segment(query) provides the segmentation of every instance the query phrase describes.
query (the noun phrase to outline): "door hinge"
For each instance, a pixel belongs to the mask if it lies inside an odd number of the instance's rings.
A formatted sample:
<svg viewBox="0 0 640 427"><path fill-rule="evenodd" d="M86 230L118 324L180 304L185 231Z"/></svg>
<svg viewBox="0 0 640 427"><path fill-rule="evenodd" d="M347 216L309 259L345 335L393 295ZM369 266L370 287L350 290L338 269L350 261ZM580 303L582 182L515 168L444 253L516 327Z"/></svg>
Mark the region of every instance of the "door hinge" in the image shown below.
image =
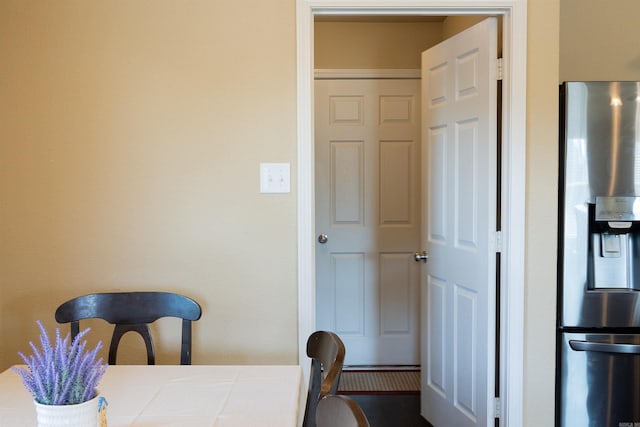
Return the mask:
<svg viewBox="0 0 640 427"><path fill-rule="evenodd" d="M495 233L494 244L496 253L501 253L503 244L502 233L501 231L496 231Z"/></svg>
<svg viewBox="0 0 640 427"><path fill-rule="evenodd" d="M494 397L494 418L501 418L501 399L498 397Z"/></svg>
<svg viewBox="0 0 640 427"><path fill-rule="evenodd" d="M501 58L497 58L496 63L496 79L499 81L503 80L503 59Z"/></svg>

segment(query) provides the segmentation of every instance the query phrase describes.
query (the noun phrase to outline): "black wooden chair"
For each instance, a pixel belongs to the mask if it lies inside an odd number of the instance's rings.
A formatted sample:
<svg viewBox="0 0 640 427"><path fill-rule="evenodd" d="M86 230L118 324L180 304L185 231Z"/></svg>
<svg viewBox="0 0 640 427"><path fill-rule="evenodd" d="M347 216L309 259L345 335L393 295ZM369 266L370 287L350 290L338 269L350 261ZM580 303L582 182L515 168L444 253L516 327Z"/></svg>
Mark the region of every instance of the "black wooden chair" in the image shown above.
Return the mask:
<svg viewBox="0 0 640 427"><path fill-rule="evenodd" d="M327 395L319 401L316 412L316 423L317 427L370 427L368 420L362 409L355 400L343 395Z"/></svg>
<svg viewBox="0 0 640 427"><path fill-rule="evenodd" d="M311 358L311 366L309 386L304 418L303 427L315 427L316 423L316 408L321 398L329 394L336 394L337 392L344 362L345 354L345 347L338 335L332 332L324 331L315 331L309 338L307 342L307 356Z"/></svg>
<svg viewBox="0 0 640 427"><path fill-rule="evenodd" d="M60 323L71 323L71 335L73 339L80 331L79 320L97 318L102 319L114 325L113 333L109 349L108 363L112 365L116 364L117 351L120 340L124 334L131 331L140 334L145 343L147 354L147 361L149 365L155 364L155 349L150 331L149 324L163 317L173 317L182 319L182 334L180 358L180 365L191 365L192 329L192 321L199 320L202 311L200 305L192 299L182 295L165 292L117 292L113 293L97 293L76 297L60 305L55 312L55 320Z"/></svg>

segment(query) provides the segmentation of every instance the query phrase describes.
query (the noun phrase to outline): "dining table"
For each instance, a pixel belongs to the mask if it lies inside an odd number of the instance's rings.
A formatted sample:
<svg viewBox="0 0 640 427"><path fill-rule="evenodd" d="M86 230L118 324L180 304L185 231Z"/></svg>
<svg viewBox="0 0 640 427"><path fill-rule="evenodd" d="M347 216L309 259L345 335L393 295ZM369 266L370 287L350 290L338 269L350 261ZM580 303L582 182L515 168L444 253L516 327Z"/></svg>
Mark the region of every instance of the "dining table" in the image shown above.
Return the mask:
<svg viewBox="0 0 640 427"><path fill-rule="evenodd" d="M98 385L98 393L107 401L107 422L109 427L149 427L153 426L198 427L296 427L302 424L306 399L306 387L301 367L297 365L110 365ZM10 368L0 374L0 426L23 427L37 427L34 399L22 383L21 377Z"/></svg>

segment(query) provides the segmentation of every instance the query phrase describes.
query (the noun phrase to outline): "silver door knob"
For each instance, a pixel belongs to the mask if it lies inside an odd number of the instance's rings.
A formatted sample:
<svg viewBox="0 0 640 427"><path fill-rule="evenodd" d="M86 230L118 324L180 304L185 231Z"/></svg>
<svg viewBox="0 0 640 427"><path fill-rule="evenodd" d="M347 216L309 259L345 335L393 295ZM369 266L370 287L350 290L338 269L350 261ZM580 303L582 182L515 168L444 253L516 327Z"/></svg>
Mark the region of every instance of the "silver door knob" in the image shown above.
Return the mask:
<svg viewBox="0 0 640 427"><path fill-rule="evenodd" d="M319 243L324 244L328 241L328 235L327 235L323 233L318 236L318 241Z"/></svg>
<svg viewBox="0 0 640 427"><path fill-rule="evenodd" d="M417 262L421 262L426 263L428 260L428 256L425 250L421 252L415 252L414 255L414 260Z"/></svg>

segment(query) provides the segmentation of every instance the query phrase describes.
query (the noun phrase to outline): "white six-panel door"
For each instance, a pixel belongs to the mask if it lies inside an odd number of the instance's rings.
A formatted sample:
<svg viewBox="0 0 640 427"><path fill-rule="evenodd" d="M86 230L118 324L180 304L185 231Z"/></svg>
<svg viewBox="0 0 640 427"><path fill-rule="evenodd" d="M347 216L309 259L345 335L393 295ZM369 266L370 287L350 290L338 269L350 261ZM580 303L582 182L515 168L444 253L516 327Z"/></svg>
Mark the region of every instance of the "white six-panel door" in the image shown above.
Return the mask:
<svg viewBox="0 0 640 427"><path fill-rule="evenodd" d="M490 18L424 52L422 63L423 134L424 206L423 242L430 257L422 272L422 415L436 427L454 426L459 427L493 425L493 398L495 363L495 242L497 185L496 134L497 102L495 64L497 56L496 18Z"/></svg>
<svg viewBox="0 0 640 427"><path fill-rule="evenodd" d="M419 266L413 259L413 253L420 248L420 80L349 79L345 80L315 80L316 233L327 235L325 243L316 242L316 328L337 332L346 345L346 365L419 365Z"/></svg>

